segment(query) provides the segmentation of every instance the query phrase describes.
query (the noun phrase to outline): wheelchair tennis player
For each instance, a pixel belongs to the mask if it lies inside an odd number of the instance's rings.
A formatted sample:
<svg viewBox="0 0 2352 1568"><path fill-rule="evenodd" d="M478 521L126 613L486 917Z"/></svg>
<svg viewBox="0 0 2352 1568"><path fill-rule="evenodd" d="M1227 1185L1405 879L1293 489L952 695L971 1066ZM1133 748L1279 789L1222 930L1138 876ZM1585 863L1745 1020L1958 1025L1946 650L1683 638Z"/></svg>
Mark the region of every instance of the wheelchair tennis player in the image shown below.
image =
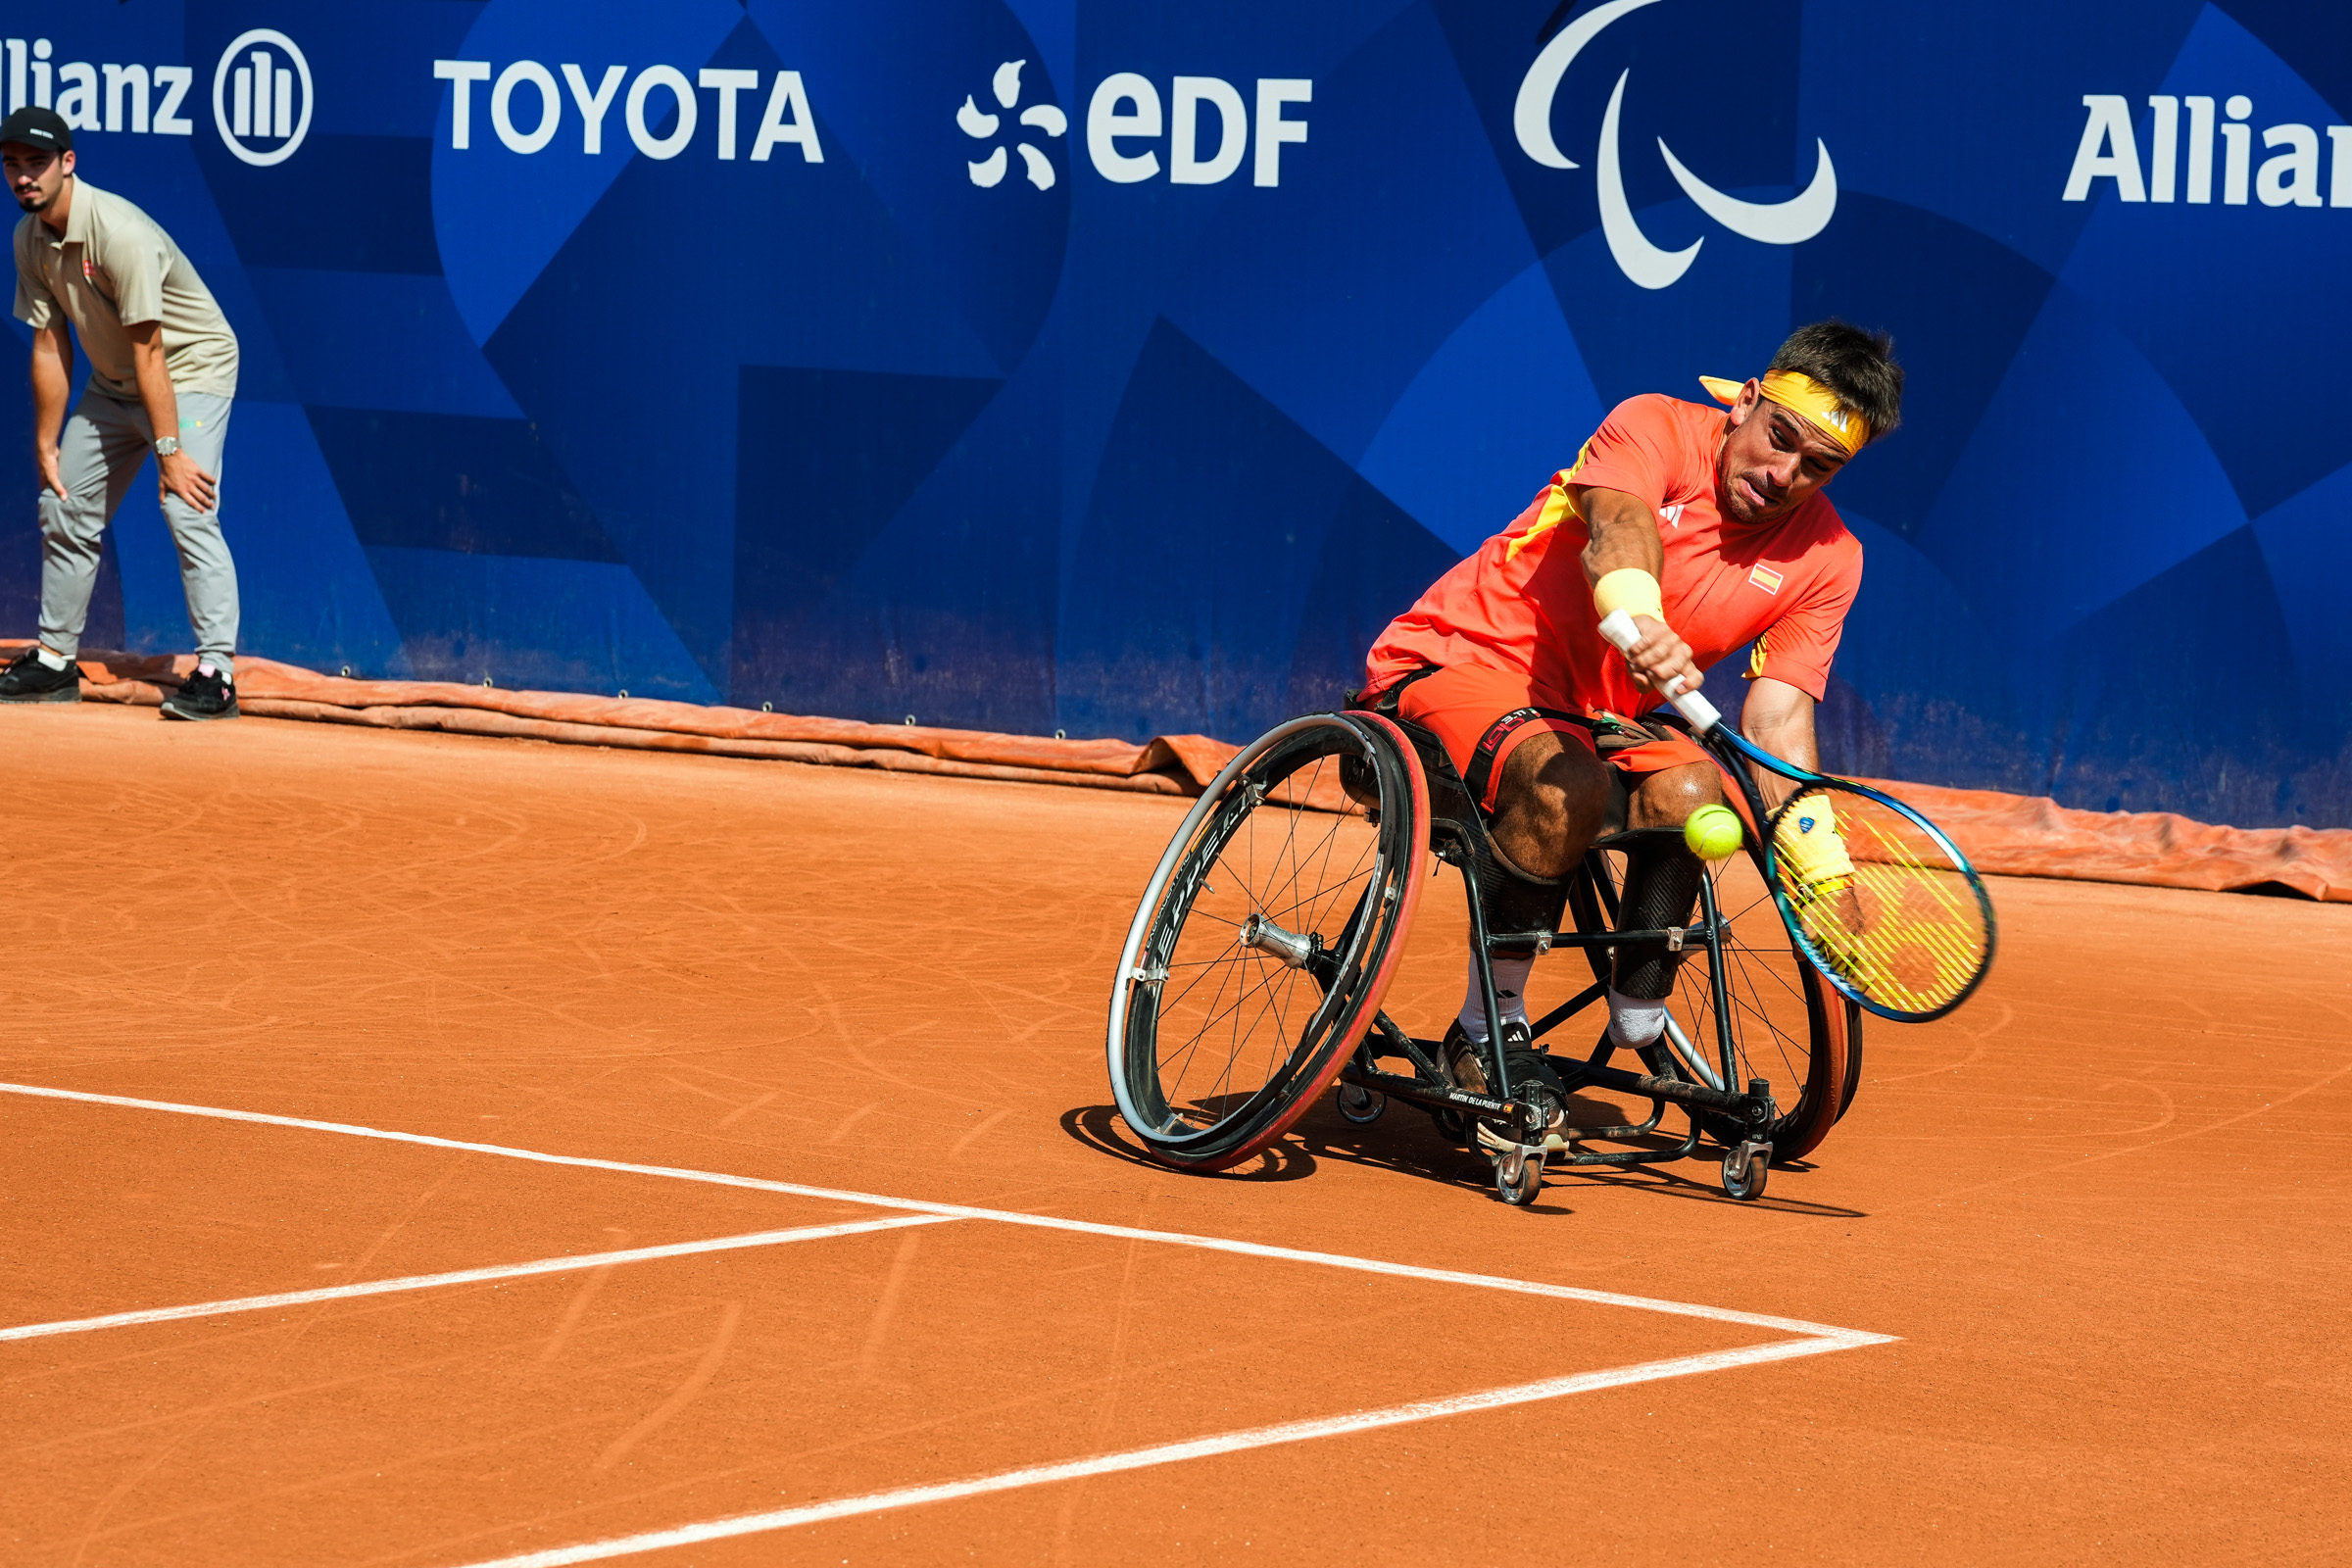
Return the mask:
<svg viewBox="0 0 2352 1568"><path fill-rule="evenodd" d="M1742 728L1759 747L1806 769L1818 768L1814 718L1862 572L1862 550L1822 490L1847 462L1899 424L1903 375L1888 336L1829 319L1791 333L1759 379L1699 379L1723 410L1653 393L1623 402L1512 523L1446 573L1375 640L1358 707L1391 712L1434 732L1490 819L1491 846L1476 868L1492 930L1522 933L1558 927L1568 880L1604 831L1679 826L1696 808L1723 800L1722 776L1704 750L1653 712L1671 694L1700 687L1704 668L1752 644ZM1705 870L1679 839L1656 835L1636 852L1624 884L1625 928L1659 929L1688 922ZM1611 1040L1638 1052L1660 1038L1681 956L1658 944L1618 949L1608 990ZM1489 1030L1475 954L1466 998L1443 1047L1458 1088L1485 1091L1480 1052ZM1493 961L1506 1050L1528 1040L1524 993L1535 953L1498 952ZM1622 657L1597 630L1602 616L1626 610L1642 635ZM1791 786L1758 775L1769 806Z"/></svg>

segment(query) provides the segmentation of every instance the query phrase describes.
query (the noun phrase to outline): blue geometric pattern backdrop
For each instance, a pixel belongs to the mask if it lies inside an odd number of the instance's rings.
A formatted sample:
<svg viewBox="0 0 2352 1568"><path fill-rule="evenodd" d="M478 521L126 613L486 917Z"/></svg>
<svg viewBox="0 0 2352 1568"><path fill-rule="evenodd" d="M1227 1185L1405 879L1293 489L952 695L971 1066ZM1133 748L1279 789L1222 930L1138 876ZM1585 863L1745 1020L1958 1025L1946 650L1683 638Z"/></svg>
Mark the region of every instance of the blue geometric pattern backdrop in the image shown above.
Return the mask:
<svg viewBox="0 0 2352 1568"><path fill-rule="evenodd" d="M2101 0L1915 8L1840 0L379 0L328 8L283 0L71 0L0 44L7 102L49 102L78 126L82 172L153 212L200 267L244 345L223 510L243 576L248 650L321 668L680 698L845 716L1079 735L1200 731L1235 739L1338 697L1381 623L1521 507L1617 400L1757 370L1791 324L1833 315L1893 331L1911 379L1906 426L1832 488L1869 562L1824 719L1830 761L1845 769L2252 824L2352 825L2351 423L2338 408L2352 338L2352 11L2332 0ZM146 487L112 536L89 638L161 651L187 641L172 551ZM29 632L38 567L28 464L0 506L0 625ZM0 378L19 429L30 416L22 375Z"/></svg>

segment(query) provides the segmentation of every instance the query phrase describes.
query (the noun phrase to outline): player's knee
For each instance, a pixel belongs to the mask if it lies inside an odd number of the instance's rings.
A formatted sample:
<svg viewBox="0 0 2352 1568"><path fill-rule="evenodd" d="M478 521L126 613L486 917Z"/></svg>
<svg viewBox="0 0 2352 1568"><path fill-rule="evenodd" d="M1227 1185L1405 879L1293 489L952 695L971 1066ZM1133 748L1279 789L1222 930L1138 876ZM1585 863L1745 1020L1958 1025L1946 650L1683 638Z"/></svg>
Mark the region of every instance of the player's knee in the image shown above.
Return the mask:
<svg viewBox="0 0 2352 1568"><path fill-rule="evenodd" d="M1498 791L1493 830L1498 844L1516 866L1531 875L1554 879L1570 874L1600 830L1606 808L1607 779L1595 758L1579 749L1553 746L1547 756L1527 758L1525 765L1506 765L1504 787ZM1520 764L1523 757L1515 753L1509 763Z"/></svg>
<svg viewBox="0 0 2352 1568"><path fill-rule="evenodd" d="M1688 764L1648 775L1635 795L1632 826L1678 826L1702 805L1721 804L1724 799L1720 775L1712 765Z"/></svg>

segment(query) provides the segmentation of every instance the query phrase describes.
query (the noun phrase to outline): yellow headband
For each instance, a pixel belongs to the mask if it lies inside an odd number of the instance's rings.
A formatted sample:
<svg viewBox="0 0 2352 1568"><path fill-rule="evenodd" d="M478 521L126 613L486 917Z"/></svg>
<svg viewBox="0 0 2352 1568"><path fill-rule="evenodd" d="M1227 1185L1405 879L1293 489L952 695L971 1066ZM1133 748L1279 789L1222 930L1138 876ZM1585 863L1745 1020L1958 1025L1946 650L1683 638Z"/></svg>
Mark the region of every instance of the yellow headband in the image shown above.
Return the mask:
<svg viewBox="0 0 2352 1568"><path fill-rule="evenodd" d="M1760 382L1762 396L1806 417L1840 445L1850 457L1869 442L1872 433L1868 422L1828 388L1798 372L1783 370L1767 373ZM1729 406L1736 402L1744 383L1701 375L1700 382L1716 400Z"/></svg>

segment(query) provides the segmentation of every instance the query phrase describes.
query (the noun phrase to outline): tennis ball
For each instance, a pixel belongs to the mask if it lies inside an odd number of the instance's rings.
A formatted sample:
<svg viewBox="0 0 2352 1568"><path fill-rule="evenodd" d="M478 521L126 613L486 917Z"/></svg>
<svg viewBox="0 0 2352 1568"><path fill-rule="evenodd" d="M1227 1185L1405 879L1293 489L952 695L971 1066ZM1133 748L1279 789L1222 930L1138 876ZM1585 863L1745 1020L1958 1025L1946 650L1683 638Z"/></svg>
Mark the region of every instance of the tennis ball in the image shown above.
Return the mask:
<svg viewBox="0 0 2352 1568"><path fill-rule="evenodd" d="M1722 859L1736 853L1743 843L1743 823L1734 811L1721 805L1705 805L1696 808L1685 822L1684 833L1686 843L1692 853L1709 861Z"/></svg>

